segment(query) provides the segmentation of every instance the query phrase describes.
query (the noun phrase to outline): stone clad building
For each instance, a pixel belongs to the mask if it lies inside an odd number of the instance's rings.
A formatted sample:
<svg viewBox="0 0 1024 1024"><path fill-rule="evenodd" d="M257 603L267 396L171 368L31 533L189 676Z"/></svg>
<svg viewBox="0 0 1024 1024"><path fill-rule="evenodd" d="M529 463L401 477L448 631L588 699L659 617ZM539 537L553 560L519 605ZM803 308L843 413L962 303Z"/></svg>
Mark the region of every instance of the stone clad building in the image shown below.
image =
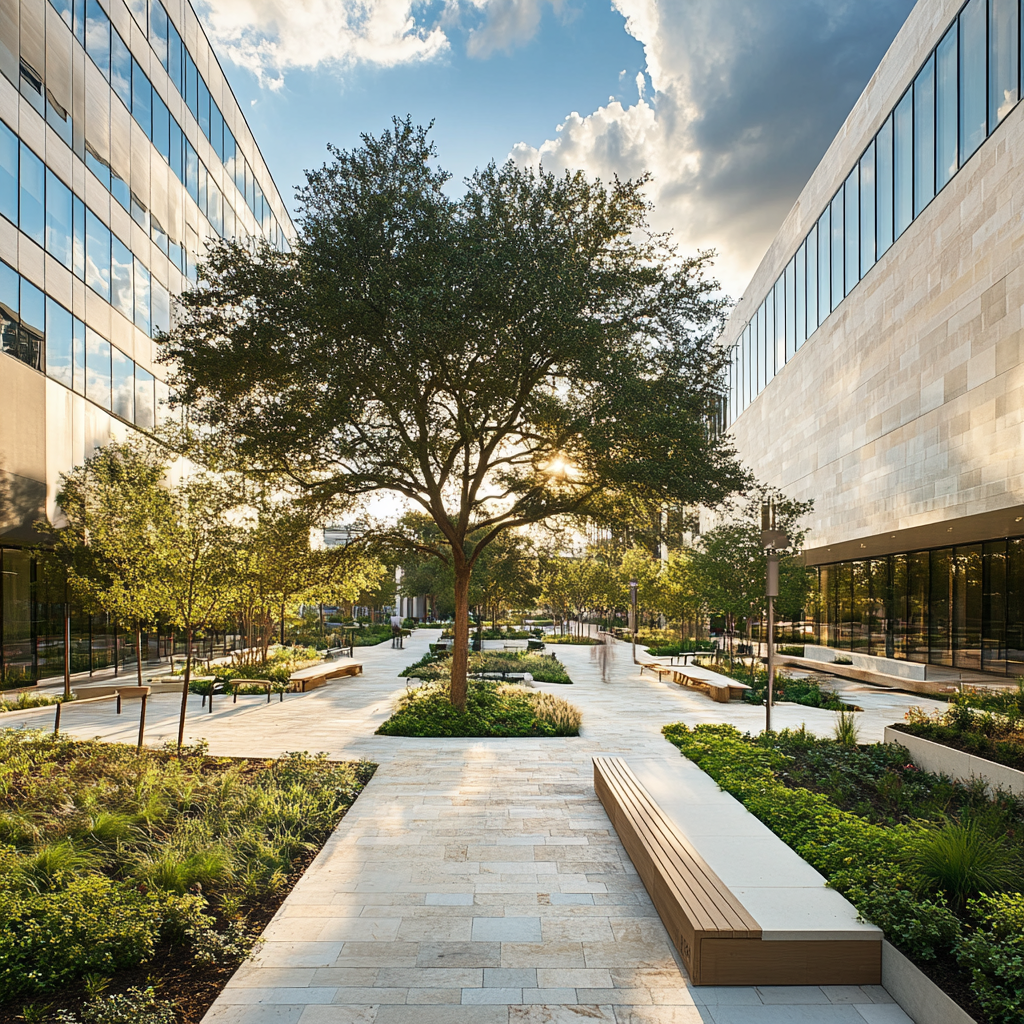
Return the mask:
<svg viewBox="0 0 1024 1024"><path fill-rule="evenodd" d="M171 297L196 279L196 260L209 236L263 237L282 249L291 230L288 213L196 15L185 0L0 0L0 562L4 591L0 615L0 676L33 678L63 670L62 595L45 594L26 546L34 542L33 522L53 514L57 478L109 439L153 428L167 413L167 392L152 337L170 324ZM117 635L104 619L76 611L73 623L73 669L104 667L114 658Z"/></svg>
<svg viewBox="0 0 1024 1024"><path fill-rule="evenodd" d="M896 671L902 661L1024 675L1024 406L1024 135L1022 11L1018 0L919 0L789 214L729 321L722 339L733 353L725 423L755 475L796 499L814 499L805 559L817 572L818 591L801 629L806 641L892 660L882 671Z"/></svg>

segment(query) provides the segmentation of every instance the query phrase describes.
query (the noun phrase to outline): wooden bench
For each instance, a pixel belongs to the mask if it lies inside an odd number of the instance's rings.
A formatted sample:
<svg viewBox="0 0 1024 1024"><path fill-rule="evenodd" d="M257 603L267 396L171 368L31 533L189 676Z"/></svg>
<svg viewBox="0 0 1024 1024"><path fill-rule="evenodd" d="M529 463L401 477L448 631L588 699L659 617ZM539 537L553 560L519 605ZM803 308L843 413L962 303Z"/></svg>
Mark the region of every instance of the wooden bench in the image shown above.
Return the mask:
<svg viewBox="0 0 1024 1024"><path fill-rule="evenodd" d="M331 679L362 674L362 663L356 662L350 662L345 664L322 664L299 670L291 674L289 678L293 691L302 692L324 686Z"/></svg>
<svg viewBox="0 0 1024 1024"><path fill-rule="evenodd" d="M596 792L680 955L694 985L877 985L881 983L881 933L869 926L850 924L842 934L854 930L848 938L795 938L783 931L765 939L762 927L737 895L720 878L677 825L654 800L627 764L621 758L594 757L594 783ZM785 897L788 878L779 878L780 894ZM795 929L794 935L813 935L811 929ZM826 890L827 898L839 895Z"/></svg>
<svg viewBox="0 0 1024 1024"><path fill-rule="evenodd" d="M640 673L642 676L645 669L656 675L660 679L665 676L671 676L674 670L669 666L657 661L637 661L640 666Z"/></svg>
<svg viewBox="0 0 1024 1024"><path fill-rule="evenodd" d="M237 703L239 691L242 687L249 686L259 687L265 690L268 705L271 700L271 694L274 687L282 684L271 680L234 678L229 683L233 691L233 699L232 703ZM279 693L279 702L283 702L283 689ZM211 700L211 711L212 709L212 698Z"/></svg>

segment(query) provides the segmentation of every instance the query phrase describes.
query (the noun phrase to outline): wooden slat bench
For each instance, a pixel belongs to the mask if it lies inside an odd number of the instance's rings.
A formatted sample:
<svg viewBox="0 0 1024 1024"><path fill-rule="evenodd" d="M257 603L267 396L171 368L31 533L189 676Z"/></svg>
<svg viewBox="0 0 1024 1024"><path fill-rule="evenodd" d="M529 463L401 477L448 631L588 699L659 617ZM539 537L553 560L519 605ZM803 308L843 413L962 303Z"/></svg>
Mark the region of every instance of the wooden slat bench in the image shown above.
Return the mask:
<svg viewBox="0 0 1024 1024"><path fill-rule="evenodd" d="M331 679L362 674L362 663L356 662L349 662L342 664L336 664L324 663L299 670L291 674L289 678L293 691L302 692L324 686Z"/></svg>
<svg viewBox="0 0 1024 1024"><path fill-rule="evenodd" d="M678 685L696 688L708 693L714 701L723 703L733 699L742 699L745 692L751 689L749 685L726 677L709 673L706 677L702 675L696 675L692 669L684 670L673 668L670 672L670 678Z"/></svg>
<svg viewBox="0 0 1024 1024"><path fill-rule="evenodd" d="M594 758L594 788L653 902L695 985L876 985L881 983L881 933L869 926L857 924L852 907L848 923L840 921L838 926L827 916L838 894L825 890L823 917L825 924L838 928L839 937L814 937L814 928L803 926L765 936L762 926L737 894L725 884L669 815L659 806L626 763L618 757ZM793 879L779 878L778 885L783 900Z"/></svg>

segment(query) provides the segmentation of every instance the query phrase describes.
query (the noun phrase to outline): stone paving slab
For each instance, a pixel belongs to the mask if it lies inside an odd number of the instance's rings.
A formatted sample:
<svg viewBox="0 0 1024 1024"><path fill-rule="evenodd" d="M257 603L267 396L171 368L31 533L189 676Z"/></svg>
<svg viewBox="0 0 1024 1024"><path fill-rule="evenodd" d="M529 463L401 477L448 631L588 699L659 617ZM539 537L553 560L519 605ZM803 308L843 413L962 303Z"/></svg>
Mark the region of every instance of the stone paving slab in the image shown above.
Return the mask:
<svg viewBox="0 0 1024 1024"><path fill-rule="evenodd" d="M693 988L642 884L593 792L591 759L596 753L680 761L659 732L664 723L729 721L752 731L763 725L763 711L753 706L715 704L704 695L639 675L627 647L552 647L574 678L574 686L537 685L579 705L584 713L584 733L575 739L445 740L376 737L372 734L406 684L396 672L419 657L436 633L417 631L401 652L387 644L359 650L365 672L305 695L286 695L283 703L235 706L223 701L210 715L191 702L187 735L207 739L216 755L275 756L300 746L343 758L366 758L380 764L374 777L268 926L260 952L238 969L206 1017L205 1024L799 1024L908 1024L909 1019L880 988ZM93 706L65 714L66 729L75 735L133 742L137 721ZM151 699L147 741L157 746L176 734L176 697ZM775 709L776 722L830 734L836 717L830 712L787 706ZM882 709L860 717L865 740L902 716L901 704L887 692ZM3 726L39 726L45 721L14 713L4 716Z"/></svg>

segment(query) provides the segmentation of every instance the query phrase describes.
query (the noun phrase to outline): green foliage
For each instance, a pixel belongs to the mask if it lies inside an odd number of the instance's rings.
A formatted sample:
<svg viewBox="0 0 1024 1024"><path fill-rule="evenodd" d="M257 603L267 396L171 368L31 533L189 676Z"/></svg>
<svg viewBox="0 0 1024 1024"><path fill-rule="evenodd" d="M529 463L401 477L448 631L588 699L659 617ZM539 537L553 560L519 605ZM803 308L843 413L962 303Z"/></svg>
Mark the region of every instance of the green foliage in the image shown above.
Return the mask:
<svg viewBox="0 0 1024 1024"><path fill-rule="evenodd" d="M133 986L123 993L91 998L78 1015L67 1011L60 1011L55 1017L55 1024L175 1024L176 1018L173 1002L157 998L156 991L152 986L142 989Z"/></svg>
<svg viewBox="0 0 1024 1024"><path fill-rule="evenodd" d="M1024 897L1019 893L982 896L963 905L966 896L981 889L1019 885L1020 874L1010 842L1019 843L1024 817L1020 803L1004 798L987 801L982 787L964 786L914 769L899 746L879 744L854 749L798 731L744 738L732 726L687 726L679 722L662 730L668 739L757 816L852 901L864 917L883 928L889 940L917 961L955 955L972 976L974 994L995 1022L1020 1021L1024 1000ZM921 819L932 821L932 827L921 828Z"/></svg>
<svg viewBox="0 0 1024 1024"><path fill-rule="evenodd" d="M1024 770L1024 718L1020 717L1018 702L1020 698L1020 682L1017 689L993 694L967 690L952 696L947 709L929 715L919 709L911 709L906 716L907 722L894 726L899 730L1020 770Z"/></svg>
<svg viewBox="0 0 1024 1024"><path fill-rule="evenodd" d="M323 755L291 754L277 761L255 762L208 758L203 748L183 748L181 756L111 744L83 743L34 732L0 732L0 868L0 1001L14 995L52 992L89 974L103 974L146 961L162 941L184 941L195 958L211 957L221 963L245 954L244 908L265 894L279 890L294 873L299 859L324 841L372 773L372 765L329 763ZM209 898L231 908L238 926L218 934L205 911Z"/></svg>
<svg viewBox="0 0 1024 1024"><path fill-rule="evenodd" d="M398 700L394 714L376 730L379 735L456 737L502 737L578 735L579 713L565 702L528 688L502 685L496 680L470 680L465 710L460 710L451 703L447 686L442 682L432 683L409 691Z"/></svg>
<svg viewBox="0 0 1024 1024"><path fill-rule="evenodd" d="M169 920L179 918L182 910L177 897L157 891L143 893L135 886L95 875L69 880L64 888L40 893L0 890L0 1002L25 993L49 993L91 971L109 972L147 960Z"/></svg>
<svg viewBox="0 0 1024 1024"><path fill-rule="evenodd" d="M834 735L837 742L846 747L856 747L859 741L859 729L856 719L856 713L852 710L839 710L834 728Z"/></svg>
<svg viewBox="0 0 1024 1024"><path fill-rule="evenodd" d="M795 678L776 670L773 694L774 702L783 701L841 712L850 711L850 707L829 690L823 690L815 679ZM724 660L713 665L714 670L751 686L751 690L744 692L744 701L761 706L766 701L768 676L767 667L755 663L752 673L750 667L740 662L729 662Z"/></svg>
<svg viewBox="0 0 1024 1024"><path fill-rule="evenodd" d="M959 944L958 954L960 962L971 974L973 992L993 1024L1019 1024L1024 1006L1024 896L1016 893L981 897L971 902L968 908L979 922L978 929Z"/></svg>
<svg viewBox="0 0 1024 1024"><path fill-rule="evenodd" d="M0 713L12 711L29 709L34 707L51 706L66 700L73 700L74 696L65 699L62 695L51 695L27 691L22 693L14 700L0 699Z"/></svg>
<svg viewBox="0 0 1024 1024"><path fill-rule="evenodd" d="M970 899L982 893L992 894L1007 890L1020 882L1021 861L1018 852L1010 847L1005 837L994 834L975 820L949 821L938 827L924 830L912 854L912 865L929 888L943 892L955 907L962 909Z"/></svg>
<svg viewBox="0 0 1024 1024"><path fill-rule="evenodd" d="M559 684L571 684L572 680L563 666L556 658L537 653L514 651L486 651L471 653L469 660L469 674L492 673L519 674L528 672L535 681ZM401 672L401 676L421 679L427 683L450 678L450 654L446 653L427 654Z"/></svg>

